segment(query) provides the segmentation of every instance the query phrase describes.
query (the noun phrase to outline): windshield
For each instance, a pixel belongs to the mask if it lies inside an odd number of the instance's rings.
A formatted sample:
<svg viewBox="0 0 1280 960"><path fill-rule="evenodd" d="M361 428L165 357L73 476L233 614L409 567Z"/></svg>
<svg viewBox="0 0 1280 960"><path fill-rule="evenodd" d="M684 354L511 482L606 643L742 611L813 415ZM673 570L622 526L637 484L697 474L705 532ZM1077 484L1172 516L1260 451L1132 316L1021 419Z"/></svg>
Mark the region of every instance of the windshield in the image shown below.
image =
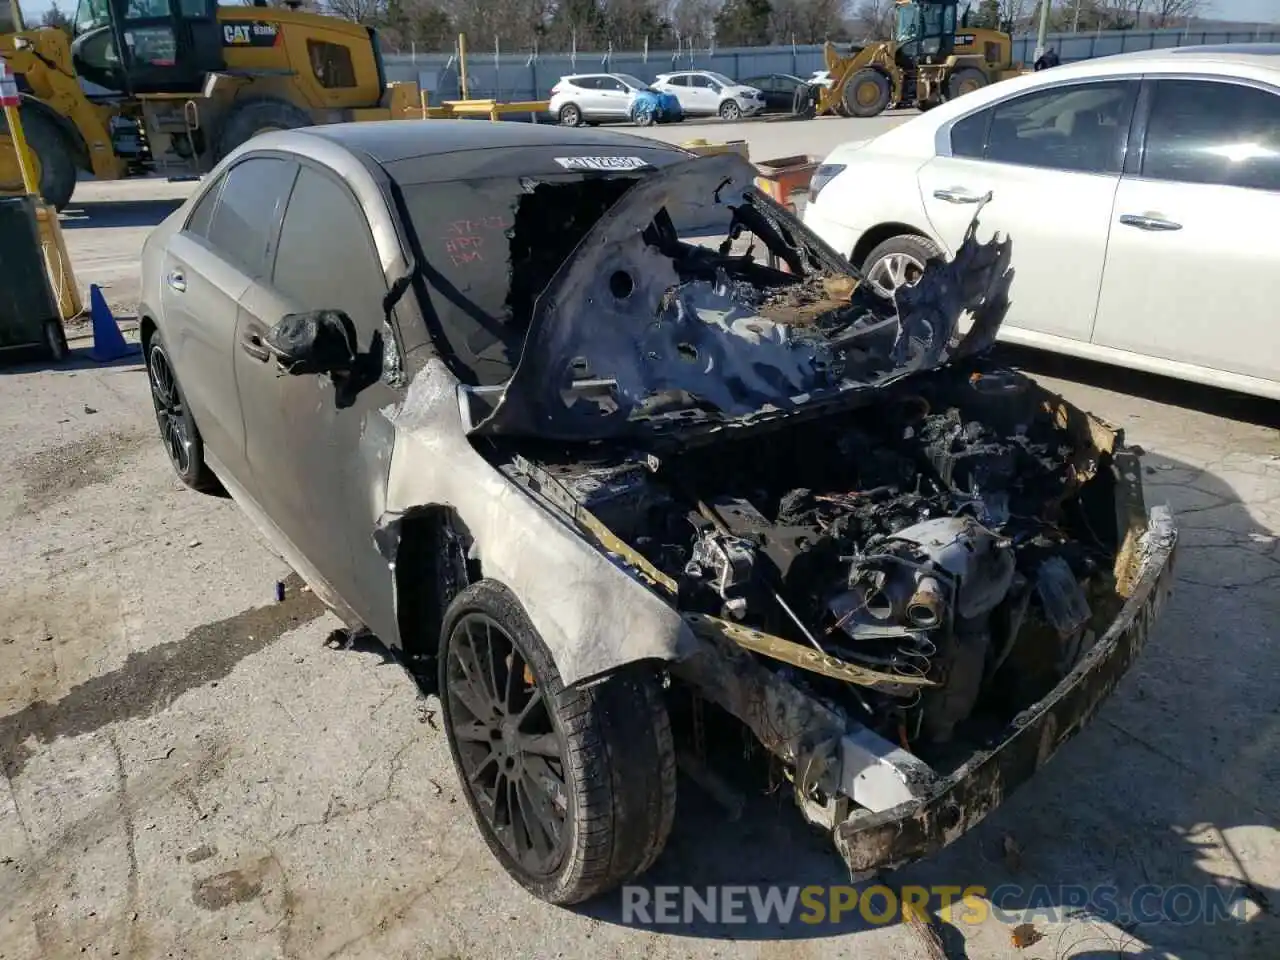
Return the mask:
<svg viewBox="0 0 1280 960"><path fill-rule="evenodd" d="M735 81L720 73L708 71L704 75L725 86L732 86L737 85Z"/></svg>
<svg viewBox="0 0 1280 960"><path fill-rule="evenodd" d="M76 35L109 23L108 5L107 0L81 0L76 8L74 18L74 32Z"/></svg>
<svg viewBox="0 0 1280 960"><path fill-rule="evenodd" d="M629 86L637 90L646 90L650 89L648 84L631 75L625 74L616 74L615 76Z"/></svg>
<svg viewBox="0 0 1280 960"><path fill-rule="evenodd" d="M949 41L954 36L956 11L954 4L942 4L932 3L922 6L914 2L898 6L897 15L896 41L900 44L918 43L920 52L924 54L938 53L942 49L944 37Z"/></svg>

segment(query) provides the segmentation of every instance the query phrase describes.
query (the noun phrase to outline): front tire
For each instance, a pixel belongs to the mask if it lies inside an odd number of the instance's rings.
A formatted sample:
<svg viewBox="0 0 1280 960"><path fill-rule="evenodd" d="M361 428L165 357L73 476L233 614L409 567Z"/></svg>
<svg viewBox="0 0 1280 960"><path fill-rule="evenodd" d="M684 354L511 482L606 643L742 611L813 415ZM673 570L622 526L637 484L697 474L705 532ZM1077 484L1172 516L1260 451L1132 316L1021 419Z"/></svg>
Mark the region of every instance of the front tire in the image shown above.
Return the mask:
<svg viewBox="0 0 1280 960"><path fill-rule="evenodd" d="M560 124L569 127L575 127L582 126L584 122L583 116L580 108L575 104L570 103L563 105L559 112L558 119Z"/></svg>
<svg viewBox="0 0 1280 960"><path fill-rule="evenodd" d="M215 493L220 490L220 484L205 462L203 441L172 367L170 359L158 333L153 333L146 346L148 377L160 435L170 462L183 484L198 492Z"/></svg>
<svg viewBox="0 0 1280 960"><path fill-rule="evenodd" d="M881 114L889 105L892 93L888 78L883 73L871 68L863 68L850 77L844 87L841 97L845 109L849 116L859 118L870 118Z"/></svg>
<svg viewBox="0 0 1280 960"><path fill-rule="evenodd" d="M39 108L24 104L20 109L20 119L30 153L34 155L38 168L35 173L41 195L45 202L60 212L68 205L73 195L77 181L74 147L57 123ZM0 112L0 133L8 134L8 126Z"/></svg>
<svg viewBox="0 0 1280 960"><path fill-rule="evenodd" d="M511 876L533 894L555 905L581 902L639 876L653 864L665 845L674 817L676 790L674 748L669 720L655 673L645 665L632 665L586 687L564 688L550 653L514 595L497 581L481 580L455 597L444 617L439 658L439 689L449 748L473 816L488 847Z"/></svg>
<svg viewBox="0 0 1280 960"><path fill-rule="evenodd" d="M736 101L731 99L725 101L721 104L718 112L721 119L725 121L736 121L740 119L742 115L741 109Z"/></svg>

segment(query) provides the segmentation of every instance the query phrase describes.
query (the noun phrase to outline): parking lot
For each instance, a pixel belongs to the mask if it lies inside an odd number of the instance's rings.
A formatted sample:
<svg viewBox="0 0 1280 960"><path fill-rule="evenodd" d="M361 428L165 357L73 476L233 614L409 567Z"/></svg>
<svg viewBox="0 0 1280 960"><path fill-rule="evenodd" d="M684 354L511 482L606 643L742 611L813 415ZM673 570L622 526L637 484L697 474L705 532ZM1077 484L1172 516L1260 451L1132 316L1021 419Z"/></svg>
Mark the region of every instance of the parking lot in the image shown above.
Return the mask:
<svg viewBox="0 0 1280 960"><path fill-rule="evenodd" d="M836 922L713 926L695 921L654 926L625 922L617 894L574 910L550 908L513 883L489 854L466 810L438 721L438 706L375 644L332 650L324 640L339 624L266 547L234 504L181 488L159 445L144 370L137 362L93 365L83 325L72 329L73 363L0 368L0 511L5 530L0 564L0 960L69 956L378 958L685 957L1277 957L1280 950L1280 437L1278 404L1028 352L1005 354L1072 402L1119 426L1144 450L1147 505L1170 503L1181 529L1176 592L1143 656L1092 724L1024 789L940 857L888 876L889 883L1007 891L999 906L1031 908L1038 941L1020 949L1001 916L971 914L934 924L871 923L855 910ZM674 836L645 885L830 885L848 881L828 838L807 829L785 791L754 796L736 821L693 783L682 781ZM99 283L127 329L137 297L137 255L148 230L191 190L190 183L83 184L63 225L81 285ZM1121 900L1144 888L1186 888L1194 898L1223 883L1250 891L1238 916L1205 922L1113 924L1076 910L1063 885L1113 889ZM802 153L821 154L843 140L872 136L901 118L681 125L644 131L668 141L747 139L755 161Z"/></svg>

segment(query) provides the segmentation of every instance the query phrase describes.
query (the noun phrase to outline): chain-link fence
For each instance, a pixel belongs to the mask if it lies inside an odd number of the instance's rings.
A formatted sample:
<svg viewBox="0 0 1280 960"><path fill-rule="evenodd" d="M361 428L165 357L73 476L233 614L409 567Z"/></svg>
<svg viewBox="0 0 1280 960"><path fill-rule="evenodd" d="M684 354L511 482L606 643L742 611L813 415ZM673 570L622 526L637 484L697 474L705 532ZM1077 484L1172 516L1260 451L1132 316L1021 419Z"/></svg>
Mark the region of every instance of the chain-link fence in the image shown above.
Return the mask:
<svg viewBox="0 0 1280 960"><path fill-rule="evenodd" d="M823 68L823 49L819 44L769 47L683 49L679 51L580 52L575 54L503 54L471 48L467 58L469 96L512 101L548 98L552 86L564 75L600 72L628 73L650 83L658 73L689 69L715 70L737 80L777 73L806 77ZM1049 34L1048 42L1065 62L1136 51L1194 45L1280 42L1280 28L1242 31L1147 30ZM386 57L388 77L393 80L417 80L434 102L461 96L457 55L433 53L415 56L393 55ZM1013 60L1029 63L1034 59L1035 35L1014 37Z"/></svg>

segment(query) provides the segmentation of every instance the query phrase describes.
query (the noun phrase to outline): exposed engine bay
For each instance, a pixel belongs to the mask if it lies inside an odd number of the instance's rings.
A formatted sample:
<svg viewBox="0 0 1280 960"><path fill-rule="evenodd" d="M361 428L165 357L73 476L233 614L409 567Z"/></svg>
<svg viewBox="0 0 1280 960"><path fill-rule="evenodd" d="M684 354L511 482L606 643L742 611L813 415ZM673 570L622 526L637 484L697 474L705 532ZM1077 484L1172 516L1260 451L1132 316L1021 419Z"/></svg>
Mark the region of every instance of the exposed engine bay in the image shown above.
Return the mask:
<svg viewBox="0 0 1280 960"><path fill-rule="evenodd" d="M887 394L873 407L667 454L604 454L596 461L551 453L518 460L518 468L543 491L564 499L626 545L610 547L623 563L633 564L685 611L763 633L754 652L793 677L801 667L805 685L893 742L918 750L949 743L970 720L970 740L979 739L1043 693L1069 670L1116 607L1113 565L1119 544L1111 481L1097 450L1084 449L1034 383L1014 371L978 367L938 372Z"/></svg>

